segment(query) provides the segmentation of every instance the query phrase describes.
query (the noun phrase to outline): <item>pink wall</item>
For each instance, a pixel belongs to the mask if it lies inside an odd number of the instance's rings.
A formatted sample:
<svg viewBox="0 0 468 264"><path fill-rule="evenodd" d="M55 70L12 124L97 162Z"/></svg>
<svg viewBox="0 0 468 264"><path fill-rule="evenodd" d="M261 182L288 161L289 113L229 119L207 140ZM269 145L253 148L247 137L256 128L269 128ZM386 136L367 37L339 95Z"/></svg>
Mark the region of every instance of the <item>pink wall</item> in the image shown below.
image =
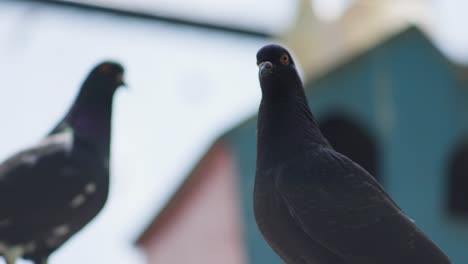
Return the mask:
<svg viewBox="0 0 468 264"><path fill-rule="evenodd" d="M230 153L228 147L218 141L201 162L199 166L171 201L169 205L147 233L141 243L150 264L230 264L247 264L243 235L242 219L240 209L240 199L237 186L234 156Z"/></svg>

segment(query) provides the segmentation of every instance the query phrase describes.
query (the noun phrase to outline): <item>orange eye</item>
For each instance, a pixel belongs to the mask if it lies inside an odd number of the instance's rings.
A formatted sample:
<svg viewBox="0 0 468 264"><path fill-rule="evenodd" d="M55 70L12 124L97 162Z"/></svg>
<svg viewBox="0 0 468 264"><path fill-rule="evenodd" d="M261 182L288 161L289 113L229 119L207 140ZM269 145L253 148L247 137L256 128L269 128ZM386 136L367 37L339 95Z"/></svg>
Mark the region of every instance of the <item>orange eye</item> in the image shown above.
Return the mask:
<svg viewBox="0 0 468 264"><path fill-rule="evenodd" d="M99 70L100 72L106 74L111 72L111 70L112 70L110 65L106 64L105 64L101 66L100 65Z"/></svg>
<svg viewBox="0 0 468 264"><path fill-rule="evenodd" d="M280 61L282 64L287 65L289 64L289 56L286 54L285 54L281 56Z"/></svg>

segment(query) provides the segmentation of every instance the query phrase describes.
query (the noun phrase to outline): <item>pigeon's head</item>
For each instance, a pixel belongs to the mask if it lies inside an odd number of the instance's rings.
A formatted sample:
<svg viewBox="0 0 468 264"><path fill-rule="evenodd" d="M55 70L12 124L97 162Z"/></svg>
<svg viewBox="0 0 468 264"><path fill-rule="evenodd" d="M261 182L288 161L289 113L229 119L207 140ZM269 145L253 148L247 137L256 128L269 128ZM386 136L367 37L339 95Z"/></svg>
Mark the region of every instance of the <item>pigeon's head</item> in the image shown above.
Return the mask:
<svg viewBox="0 0 468 264"><path fill-rule="evenodd" d="M99 64L93 69L89 75L87 80L87 84L93 89L98 90L105 93L109 92L112 93L119 87L125 85L124 79L123 77L124 73L124 69L122 65L116 62L110 61L106 61Z"/></svg>
<svg viewBox="0 0 468 264"><path fill-rule="evenodd" d="M259 76L261 83L268 82L275 82L283 78L293 77L297 76L296 68L292 57L288 51L284 47L277 45L272 44L265 46L258 51L257 56L257 64L259 68Z"/></svg>

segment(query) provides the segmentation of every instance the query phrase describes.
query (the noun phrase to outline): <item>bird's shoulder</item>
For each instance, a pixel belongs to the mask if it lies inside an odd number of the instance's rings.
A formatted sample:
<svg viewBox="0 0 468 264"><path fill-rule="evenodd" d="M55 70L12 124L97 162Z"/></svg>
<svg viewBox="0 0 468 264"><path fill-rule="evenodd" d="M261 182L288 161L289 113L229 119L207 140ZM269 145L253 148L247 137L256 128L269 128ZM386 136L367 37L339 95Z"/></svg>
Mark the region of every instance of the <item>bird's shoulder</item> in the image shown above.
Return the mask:
<svg viewBox="0 0 468 264"><path fill-rule="evenodd" d="M273 174L276 188L285 195L297 195L296 189L309 193L309 197L315 194L321 197L326 194L340 197L346 200L345 196L354 197L372 197L374 202L382 202L389 203L399 210L400 208L373 176L355 162L331 148L323 146L311 149L282 164ZM365 193L368 195L353 195Z"/></svg>
<svg viewBox="0 0 468 264"><path fill-rule="evenodd" d="M70 154L73 148L73 130L65 130L63 131L49 135L34 146L19 152L10 157L0 164L0 180L9 178L18 172L25 172L25 170L37 168L38 165L42 165L45 163L53 162L58 160L67 158Z"/></svg>
<svg viewBox="0 0 468 264"><path fill-rule="evenodd" d="M285 166L281 172L276 174L275 182L276 192L288 209L291 216L302 230L314 241L319 243L331 251L345 259L353 259L353 263L363 262L361 256L369 255L366 251L384 230L388 236L392 238L394 245L403 245L409 241L417 243L422 247L431 247L434 251L438 249L400 208L374 177L353 161L330 148L322 148L306 154ZM376 254L371 259L382 260L389 256L383 256ZM362 243L352 244L356 237L360 237ZM414 253L410 254L419 254L412 248L405 247ZM384 263L381 261L372 261L376 263ZM441 253L442 258L447 258ZM401 257L391 257L397 259Z"/></svg>
<svg viewBox="0 0 468 264"><path fill-rule="evenodd" d="M303 151L283 161L278 163L273 167L267 170L267 173L272 175L279 183L293 183L319 181L336 180L351 174L366 174L366 172L356 164L330 147L326 146L315 146L305 151Z"/></svg>

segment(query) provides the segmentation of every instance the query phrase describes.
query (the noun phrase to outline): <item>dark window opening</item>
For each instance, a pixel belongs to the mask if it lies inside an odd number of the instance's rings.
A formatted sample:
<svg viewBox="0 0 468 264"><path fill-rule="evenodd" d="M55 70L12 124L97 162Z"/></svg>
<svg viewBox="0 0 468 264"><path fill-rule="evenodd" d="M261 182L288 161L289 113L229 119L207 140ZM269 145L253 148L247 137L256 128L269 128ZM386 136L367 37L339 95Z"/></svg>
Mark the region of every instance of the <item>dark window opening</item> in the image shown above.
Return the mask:
<svg viewBox="0 0 468 264"><path fill-rule="evenodd" d="M366 131L355 123L346 117L337 115L332 117L326 118L321 122L319 122L319 126L322 132L336 151L340 152L364 168L371 174L381 183L382 182L377 173L377 164L378 162L376 146L374 141Z"/></svg>
<svg viewBox="0 0 468 264"><path fill-rule="evenodd" d="M449 178L449 209L451 213L459 215L462 214L468 216L468 142L460 146L453 157L450 165Z"/></svg>

